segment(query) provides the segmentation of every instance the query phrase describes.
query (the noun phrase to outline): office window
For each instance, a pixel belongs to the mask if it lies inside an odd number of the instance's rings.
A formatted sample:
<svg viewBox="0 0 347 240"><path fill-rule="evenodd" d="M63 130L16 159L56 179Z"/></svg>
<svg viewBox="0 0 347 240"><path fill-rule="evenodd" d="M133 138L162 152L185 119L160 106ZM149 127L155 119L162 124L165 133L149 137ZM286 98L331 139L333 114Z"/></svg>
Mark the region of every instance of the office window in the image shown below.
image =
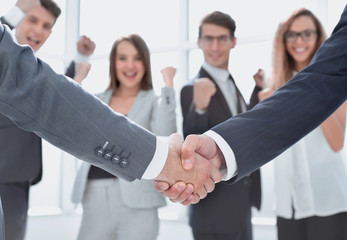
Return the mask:
<svg viewBox="0 0 347 240"><path fill-rule="evenodd" d="M113 1L101 0L97 1L91 0L81 0L80 23L80 33L85 34L89 36L97 42L96 54L108 54L114 41L119 37L133 33L139 34L146 42L150 48L157 48L161 47L174 46L178 44L179 22L179 8L178 1L166 1L156 0L138 1L134 0L126 1Z"/></svg>

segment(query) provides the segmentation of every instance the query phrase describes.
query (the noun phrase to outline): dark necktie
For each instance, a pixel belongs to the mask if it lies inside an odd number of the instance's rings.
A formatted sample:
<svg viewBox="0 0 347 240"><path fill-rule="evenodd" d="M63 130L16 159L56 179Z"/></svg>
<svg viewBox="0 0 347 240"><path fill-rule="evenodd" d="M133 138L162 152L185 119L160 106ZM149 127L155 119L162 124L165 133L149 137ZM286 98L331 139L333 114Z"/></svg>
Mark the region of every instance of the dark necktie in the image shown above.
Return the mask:
<svg viewBox="0 0 347 240"><path fill-rule="evenodd" d="M237 114L242 113L242 105L241 107L242 98L241 94L235 83L235 82L231 75L230 74L228 79L231 81L232 81L233 85L235 89L237 102Z"/></svg>

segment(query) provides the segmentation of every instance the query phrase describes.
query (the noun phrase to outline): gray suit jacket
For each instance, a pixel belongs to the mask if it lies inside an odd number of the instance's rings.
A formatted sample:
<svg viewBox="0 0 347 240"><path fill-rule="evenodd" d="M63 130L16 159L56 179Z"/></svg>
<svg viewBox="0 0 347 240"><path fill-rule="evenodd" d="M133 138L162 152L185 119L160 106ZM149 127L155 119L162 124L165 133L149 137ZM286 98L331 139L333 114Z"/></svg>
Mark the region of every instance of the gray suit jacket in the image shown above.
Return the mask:
<svg viewBox="0 0 347 240"><path fill-rule="evenodd" d="M9 31L0 24L0 112L9 118L23 129L34 132L54 145L75 156L91 163L111 173L129 181L140 179L153 157L156 147L156 136L147 130L131 122L127 118L116 113L94 96L86 92L77 84L63 76L56 73L45 63L36 58L30 47L20 46L14 42ZM121 154L121 161L115 161L105 158L104 151L110 151L114 154Z"/></svg>
<svg viewBox="0 0 347 240"><path fill-rule="evenodd" d="M31 132L25 131L19 128L9 119L0 113L0 147L1 151L0 156L0 183L17 182L26 182L28 181L32 184L39 182L41 178L42 174L41 138ZM14 28L1 16L0 21L5 24L9 25L10 29Z"/></svg>
<svg viewBox="0 0 347 240"><path fill-rule="evenodd" d="M173 88L163 88L160 99L155 95L153 90L141 90L138 94L132 106L128 115L128 118L157 135L167 136L175 132L176 132L176 118L175 107L176 109L175 93ZM165 199L154 189L152 181L146 180L136 180L132 182L127 182L121 179L119 180L120 186L121 198L126 206L136 208L146 208L161 207L166 205ZM72 195L72 200L74 203L78 203L82 201L91 164L84 162L81 166L76 177ZM113 93L113 89L109 89L104 92L96 96L105 103L109 104Z"/></svg>

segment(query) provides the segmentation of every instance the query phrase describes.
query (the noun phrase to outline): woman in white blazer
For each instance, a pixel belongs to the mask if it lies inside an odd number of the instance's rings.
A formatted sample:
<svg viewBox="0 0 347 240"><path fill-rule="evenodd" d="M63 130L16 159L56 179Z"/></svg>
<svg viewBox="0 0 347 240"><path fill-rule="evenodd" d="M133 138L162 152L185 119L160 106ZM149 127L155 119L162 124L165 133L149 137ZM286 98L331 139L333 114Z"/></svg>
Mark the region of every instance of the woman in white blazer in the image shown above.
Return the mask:
<svg viewBox="0 0 347 240"><path fill-rule="evenodd" d="M116 177L101 169L84 162L81 166L77 175L72 195L72 202L77 203L82 202L83 212L81 224L78 235L78 239L89 240L101 239L106 240L110 239L125 240L129 239L146 240L155 240L158 234L159 224L157 209L166 205L165 199L154 189L152 181L143 180L131 182L127 182ZM169 67L162 70L165 83L160 97L156 96L153 90L150 63L150 55L147 45L140 36L133 34L126 37L122 37L115 41L110 54L110 85L106 91L97 95L102 101L110 106L113 110L126 116L131 120L157 135L166 136L176 132L175 97L173 86L173 79L176 69ZM128 157L120 148L121 153L118 159L108 159L112 161L121 161L122 157Z"/></svg>

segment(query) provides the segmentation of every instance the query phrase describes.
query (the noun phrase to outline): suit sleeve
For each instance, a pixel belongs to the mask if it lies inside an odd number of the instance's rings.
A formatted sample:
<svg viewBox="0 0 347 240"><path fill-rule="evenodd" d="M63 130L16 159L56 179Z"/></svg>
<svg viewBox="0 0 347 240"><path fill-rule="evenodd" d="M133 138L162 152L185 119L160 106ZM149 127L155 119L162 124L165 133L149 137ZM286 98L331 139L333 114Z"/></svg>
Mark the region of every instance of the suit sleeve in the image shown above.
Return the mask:
<svg viewBox="0 0 347 240"><path fill-rule="evenodd" d="M1 201L1 197L0 200L0 239L5 239L5 227L3 210Z"/></svg>
<svg viewBox="0 0 347 240"><path fill-rule="evenodd" d="M295 75L293 79L277 91L269 98L258 104L251 110L243 114L238 115L219 125L212 129L223 137L228 143L234 152L237 164L238 172L237 180L265 164L277 156L318 126L342 104L346 100L347 88L347 8L345 8L340 21L336 27L332 35L322 46L318 51L309 66L299 73Z"/></svg>
<svg viewBox="0 0 347 240"><path fill-rule="evenodd" d="M209 129L208 124L208 111L207 111L203 114L198 114L195 110L194 104L193 101L193 87L192 85L188 85L184 87L183 87L181 91L181 104L183 120L183 133L184 137L188 136L190 134L201 134L205 132Z"/></svg>
<svg viewBox="0 0 347 240"><path fill-rule="evenodd" d="M255 105L259 103L258 93L262 90L262 88L258 86L255 86L251 95L249 105L247 106L247 110L248 110L252 109Z"/></svg>
<svg viewBox="0 0 347 240"><path fill-rule="evenodd" d="M73 79L75 76L75 63L73 60L68 67L65 73L65 75Z"/></svg>
<svg viewBox="0 0 347 240"><path fill-rule="evenodd" d="M152 119L150 123L151 130L155 135L164 136L168 136L173 133L177 131L176 114L175 110L176 106L175 93L174 88L170 87L163 87L161 93L161 97L154 96L153 101L153 110Z"/></svg>
<svg viewBox="0 0 347 240"><path fill-rule="evenodd" d="M77 84L63 76L56 73L45 63L36 57L29 46L20 46L14 42L9 32L0 23L0 112L7 116L20 127L26 130L34 132L54 145L75 156L127 180L140 179L153 157L156 149L156 139L153 134L139 126L130 122L124 117L115 113L106 105L92 95L86 92ZM96 149L104 146L104 151L109 150L128 162L121 161L122 164L105 159L104 156L98 156Z"/></svg>

